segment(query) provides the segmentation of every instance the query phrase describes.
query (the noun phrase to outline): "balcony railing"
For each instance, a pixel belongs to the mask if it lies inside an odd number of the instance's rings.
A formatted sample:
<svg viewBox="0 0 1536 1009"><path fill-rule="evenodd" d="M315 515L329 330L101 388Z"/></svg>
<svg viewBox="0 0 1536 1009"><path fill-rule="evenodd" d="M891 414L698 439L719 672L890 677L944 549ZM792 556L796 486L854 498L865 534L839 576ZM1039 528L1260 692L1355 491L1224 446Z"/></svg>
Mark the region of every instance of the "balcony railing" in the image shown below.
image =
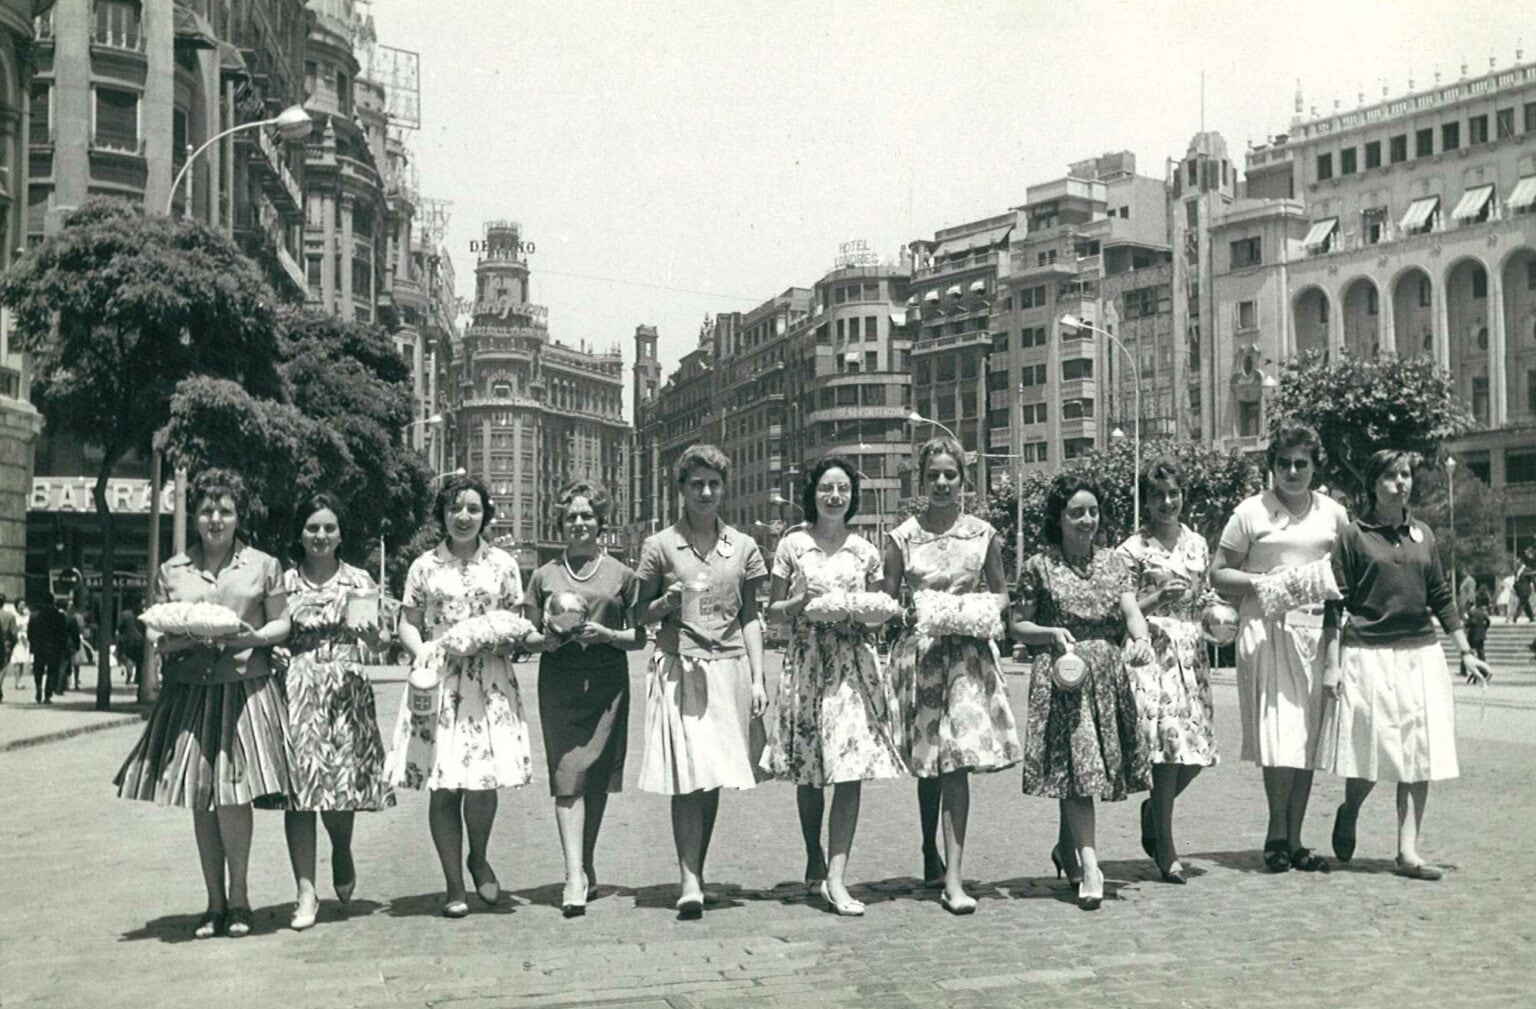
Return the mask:
<svg viewBox="0 0 1536 1009"><path fill-rule="evenodd" d="M143 156L146 148L144 137L132 138L124 136L103 136L99 134L92 139L90 146L92 151L137 156Z"/></svg>
<svg viewBox="0 0 1536 1009"><path fill-rule="evenodd" d="M114 49L142 53L146 48L146 37L138 26L117 28L102 28L92 29L91 40L93 45Z"/></svg>

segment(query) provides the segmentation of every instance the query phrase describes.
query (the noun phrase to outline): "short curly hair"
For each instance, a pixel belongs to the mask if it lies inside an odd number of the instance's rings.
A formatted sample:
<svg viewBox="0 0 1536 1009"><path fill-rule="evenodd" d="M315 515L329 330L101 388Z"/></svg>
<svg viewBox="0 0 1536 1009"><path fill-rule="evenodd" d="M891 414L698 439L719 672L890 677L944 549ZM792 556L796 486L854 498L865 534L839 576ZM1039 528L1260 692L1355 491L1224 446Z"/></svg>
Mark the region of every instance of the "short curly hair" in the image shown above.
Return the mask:
<svg viewBox="0 0 1536 1009"><path fill-rule="evenodd" d="M960 442L949 435L937 435L924 442L919 448L917 454L917 478L920 486L926 483L926 476L929 463L937 455L946 454L955 459L961 478L961 489L967 489L971 486L965 459L965 452Z"/></svg>
<svg viewBox="0 0 1536 1009"><path fill-rule="evenodd" d="M1310 451L1314 477L1320 476L1320 472L1327 464L1328 457L1320 436L1313 427L1296 421L1282 421L1270 432L1266 456L1267 466L1273 472L1280 454L1302 446Z"/></svg>
<svg viewBox="0 0 1536 1009"><path fill-rule="evenodd" d="M1138 494L1142 507L1146 508L1149 496L1153 493L1170 485L1178 488L1181 492L1184 490L1185 474L1183 467L1173 456L1156 456L1145 464L1138 478Z"/></svg>
<svg viewBox="0 0 1536 1009"><path fill-rule="evenodd" d="M228 497L234 505L237 517L236 526L238 530L249 514L253 497L241 475L233 470L221 468L211 468L202 471L193 479L188 496L190 514L196 516L205 501Z"/></svg>
<svg viewBox="0 0 1536 1009"><path fill-rule="evenodd" d="M553 504L554 510L553 517L557 528L563 532L567 509L573 500L579 497L586 498L598 523L599 531L606 529L611 508L612 500L607 488L601 482L585 479L576 479L565 484L558 493Z"/></svg>
<svg viewBox="0 0 1536 1009"><path fill-rule="evenodd" d="M305 556L302 537L308 519L321 510L329 510L336 516L338 531L344 531L345 524L341 507L335 496L325 492L319 492L306 498L294 512L293 519L291 540L289 548L292 557L297 561L302 561Z"/></svg>
<svg viewBox="0 0 1536 1009"><path fill-rule="evenodd" d="M1100 511L1099 530L1104 529L1109 522L1111 514L1109 499L1101 485L1083 472L1064 472L1052 480L1044 502L1042 536L1047 543L1059 546L1062 542L1061 521L1067 505L1073 496L1081 491L1087 491L1095 497Z"/></svg>
<svg viewBox="0 0 1536 1009"><path fill-rule="evenodd" d="M847 474L851 488L847 510L844 516L845 521L850 520L857 514L860 497L860 476L858 468L851 459L837 454L828 454L809 467L801 490L801 507L806 522L814 524L819 516L816 501L816 489L821 478L830 470L836 468L841 469Z"/></svg>
<svg viewBox="0 0 1536 1009"><path fill-rule="evenodd" d="M447 523L444 517L445 513L458 499L461 494L472 491L479 495L483 508L483 516L480 536L484 536L496 514L495 505L491 498L488 485L479 477L471 474L454 474L447 478L438 492L434 506L433 518L439 532L444 538L448 536Z"/></svg>
<svg viewBox="0 0 1536 1009"><path fill-rule="evenodd" d="M686 482L690 473L696 468L709 468L719 473L723 482L728 479L731 463L729 457L714 444L698 443L685 448L674 465L675 483L680 486Z"/></svg>

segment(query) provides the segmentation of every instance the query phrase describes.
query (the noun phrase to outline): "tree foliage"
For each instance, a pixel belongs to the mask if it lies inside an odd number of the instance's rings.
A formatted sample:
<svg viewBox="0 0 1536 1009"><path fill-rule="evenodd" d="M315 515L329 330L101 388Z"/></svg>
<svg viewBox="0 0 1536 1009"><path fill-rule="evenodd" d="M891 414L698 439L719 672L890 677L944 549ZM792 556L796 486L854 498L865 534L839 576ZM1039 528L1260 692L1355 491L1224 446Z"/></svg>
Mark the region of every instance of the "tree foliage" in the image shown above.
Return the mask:
<svg viewBox="0 0 1536 1009"><path fill-rule="evenodd" d="M1159 455L1173 457L1185 472L1183 521L1213 545L1236 505L1262 487L1259 470L1239 453L1192 441L1167 439L1146 442L1142 447L1141 464ZM1100 537L1102 543L1118 544L1131 534L1136 476L1134 466L1134 445L1124 441L1100 450L1093 450L1069 462L1060 472L1084 473L1104 490ZM1023 553L1026 558L1045 545L1043 533L1046 497L1058 473L1031 472L1023 478ZM1002 536L1005 565L1011 570L1015 554L1016 486L1011 482L989 495L986 516Z"/></svg>
<svg viewBox="0 0 1536 1009"><path fill-rule="evenodd" d="M1451 572L1454 560L1457 571L1484 579L1514 573L1514 565L1506 546L1505 525L1505 507L1503 499L1465 466L1458 466L1454 472L1455 502L1455 522L1453 530L1450 518L1449 484L1444 468L1432 467L1416 475L1415 514L1435 529L1437 545L1445 571Z"/></svg>
<svg viewBox="0 0 1536 1009"><path fill-rule="evenodd" d="M193 221L149 215L121 200L91 200L66 217L62 230L17 260L0 280L0 303L13 310L15 340L32 357L35 379L31 393L50 428L102 449L93 494L102 541L104 572L115 570L114 529L106 484L129 451L148 452L154 433L167 422L177 384L192 375L207 375L237 383L255 395L276 395L280 389L273 296L258 272L229 239ZM96 704L105 709L110 701L109 643L113 625L113 579L104 577L98 633L99 659Z"/></svg>
<svg viewBox="0 0 1536 1009"><path fill-rule="evenodd" d="M1286 362L1273 405L1278 416L1308 424L1317 430L1330 458L1322 480L1355 496L1362 490L1361 477L1365 461L1377 449L1388 447L1415 450L1433 461L1448 441L1474 428L1474 419L1458 398L1452 378L1427 357L1329 355L1312 350Z"/></svg>

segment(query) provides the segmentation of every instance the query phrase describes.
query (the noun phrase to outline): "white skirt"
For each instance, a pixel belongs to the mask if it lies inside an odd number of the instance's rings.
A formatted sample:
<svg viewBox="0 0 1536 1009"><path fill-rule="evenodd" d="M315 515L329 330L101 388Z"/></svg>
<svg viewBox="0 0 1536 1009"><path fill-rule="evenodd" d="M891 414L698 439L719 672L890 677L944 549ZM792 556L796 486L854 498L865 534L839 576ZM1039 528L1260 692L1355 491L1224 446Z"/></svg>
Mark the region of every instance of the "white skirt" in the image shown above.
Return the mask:
<svg viewBox="0 0 1536 1009"><path fill-rule="evenodd" d="M1439 643L1418 645L1376 646L1345 644L1341 650L1342 698L1326 701L1319 754L1320 767L1339 776L1377 781L1419 782L1455 778L1459 773L1455 740L1454 703L1451 674Z"/></svg>
<svg viewBox="0 0 1536 1009"><path fill-rule="evenodd" d="M748 789L756 785L758 760L764 743L761 731L753 733L751 677L747 656L713 659L674 655L658 650L653 653L648 671L644 751L637 785L645 791L673 796L721 788Z"/></svg>
<svg viewBox="0 0 1536 1009"><path fill-rule="evenodd" d="M1236 644L1236 672L1242 731L1241 759L1266 767L1314 769L1322 710L1321 661L1319 650L1322 616L1294 610L1280 619L1268 620L1259 615L1245 615Z"/></svg>

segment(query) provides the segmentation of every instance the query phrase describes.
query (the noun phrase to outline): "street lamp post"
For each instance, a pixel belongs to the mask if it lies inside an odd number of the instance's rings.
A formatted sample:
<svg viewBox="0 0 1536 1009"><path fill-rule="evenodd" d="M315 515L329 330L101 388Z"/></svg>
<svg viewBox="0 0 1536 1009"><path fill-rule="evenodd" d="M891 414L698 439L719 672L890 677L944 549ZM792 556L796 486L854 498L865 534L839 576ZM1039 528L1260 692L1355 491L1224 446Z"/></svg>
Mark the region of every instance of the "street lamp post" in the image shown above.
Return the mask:
<svg viewBox="0 0 1536 1009"><path fill-rule="evenodd" d="M1109 331L1086 322L1068 313L1059 320L1062 326L1074 329L1084 329L1102 335L1120 350L1130 364L1133 381L1134 405L1136 417L1133 447L1133 485L1132 490L1133 512L1133 533L1140 529L1139 510L1140 451L1142 437L1141 387L1135 359L1121 341Z"/></svg>
<svg viewBox="0 0 1536 1009"><path fill-rule="evenodd" d="M1449 536L1451 548L1452 570L1451 583L1454 603L1459 612L1462 602L1459 597L1459 581L1455 511L1454 476L1457 464L1455 458L1448 455L1444 463L1447 474L1447 481L1450 531Z"/></svg>

